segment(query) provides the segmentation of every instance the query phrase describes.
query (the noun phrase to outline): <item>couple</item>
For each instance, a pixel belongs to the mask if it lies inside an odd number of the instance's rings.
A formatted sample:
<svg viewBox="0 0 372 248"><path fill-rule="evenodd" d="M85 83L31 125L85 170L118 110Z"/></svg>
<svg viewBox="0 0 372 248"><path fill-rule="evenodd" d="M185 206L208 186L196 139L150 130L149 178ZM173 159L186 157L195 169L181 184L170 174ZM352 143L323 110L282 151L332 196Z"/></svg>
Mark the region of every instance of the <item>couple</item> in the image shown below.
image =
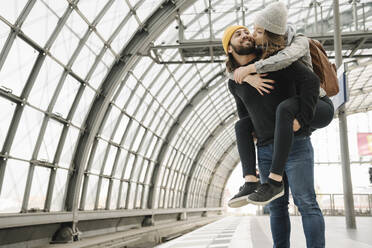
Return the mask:
<svg viewBox="0 0 372 248"><path fill-rule="evenodd" d="M242 164L245 183L238 194L229 201L229 206L238 207L250 203L261 205L269 203L271 228L274 243L274 247L290 247L290 223L288 211L289 191L290 187L294 201L302 216L303 227L308 247L325 247L324 228L324 220L320 209L316 201L314 186L314 156L310 138L311 131L328 125L333 117L334 110L331 102L319 85L319 79L312 71L307 37L301 36L293 36L291 30L287 30L287 10L284 4L280 2L274 2L258 14L254 22L255 28L253 36L245 26L231 26L226 29L222 39L224 50L228 57L226 63L227 71L232 74L227 86L235 99L240 120L235 125L238 149ZM257 152L260 177L262 185L258 182L255 163L256 163L254 138L257 139ZM256 73L271 72L267 75L250 75Z"/></svg>

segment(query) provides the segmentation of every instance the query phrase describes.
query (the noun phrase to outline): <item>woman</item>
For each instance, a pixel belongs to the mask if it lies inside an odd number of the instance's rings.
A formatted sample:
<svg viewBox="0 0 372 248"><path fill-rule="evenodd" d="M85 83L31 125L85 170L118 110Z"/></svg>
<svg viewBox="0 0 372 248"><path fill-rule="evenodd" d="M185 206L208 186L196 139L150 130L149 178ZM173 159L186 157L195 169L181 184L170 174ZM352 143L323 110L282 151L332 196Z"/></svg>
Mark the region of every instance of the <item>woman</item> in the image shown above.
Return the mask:
<svg viewBox="0 0 372 248"><path fill-rule="evenodd" d="M253 36L257 46L261 48L263 60L258 61L252 64L234 70L234 80L239 83L247 82L261 94L271 92L266 88L273 89L274 87L268 84L274 81L267 79L262 79L258 76L249 75L255 73L263 73L275 71L288 67L295 61L299 60L312 69L308 41L306 37L302 36L295 36L294 28L289 26L286 34L286 9L284 4L278 3L275 9L266 9L256 17ZM311 118L305 117L300 115L301 96L292 97L282 102L277 108L276 117L274 141L274 153L269 178L270 187L264 186L259 187L255 193L248 195L248 202L246 201L244 188L228 202L230 207L239 207L248 203L263 205L283 195L283 190L272 190L272 188L283 188L282 184L284 167L293 141L294 131L298 131L302 126L309 126L313 130L327 126L332 121L334 112L333 104L326 95L324 90L320 88L319 100L316 105L314 114ZM247 182L254 182L258 179L253 175L244 175ZM243 168L243 171L252 171L252 168ZM237 130L237 135L239 134L239 130Z"/></svg>

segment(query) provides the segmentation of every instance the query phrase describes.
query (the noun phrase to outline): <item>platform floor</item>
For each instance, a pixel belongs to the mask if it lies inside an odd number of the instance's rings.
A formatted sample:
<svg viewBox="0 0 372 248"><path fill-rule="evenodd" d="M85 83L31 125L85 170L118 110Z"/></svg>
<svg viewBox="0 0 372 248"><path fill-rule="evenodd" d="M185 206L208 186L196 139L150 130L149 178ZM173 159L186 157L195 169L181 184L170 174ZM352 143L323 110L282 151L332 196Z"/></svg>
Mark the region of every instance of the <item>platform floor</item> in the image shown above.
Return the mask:
<svg viewBox="0 0 372 248"><path fill-rule="evenodd" d="M269 224L269 216L229 216L220 220L193 231L176 239L170 241L161 245L155 246L158 248L248 248L272 248L272 242ZM346 229L345 221L345 217L325 217L326 229L326 247L333 248L372 248L372 217L357 217L357 230ZM303 232L301 218L300 216L291 216L291 225L292 229L291 238L291 246L297 248L306 248L305 238Z"/></svg>

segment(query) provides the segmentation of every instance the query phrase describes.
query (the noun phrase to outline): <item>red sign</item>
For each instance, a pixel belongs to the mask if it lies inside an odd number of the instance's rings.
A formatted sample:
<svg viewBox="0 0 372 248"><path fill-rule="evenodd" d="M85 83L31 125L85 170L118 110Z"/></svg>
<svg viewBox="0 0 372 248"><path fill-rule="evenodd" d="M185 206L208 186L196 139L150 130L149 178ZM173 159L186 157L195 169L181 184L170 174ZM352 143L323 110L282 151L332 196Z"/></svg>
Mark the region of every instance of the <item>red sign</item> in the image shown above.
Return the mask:
<svg viewBox="0 0 372 248"><path fill-rule="evenodd" d="M359 133L357 134L358 140L358 146L359 156L365 156L372 155L372 133Z"/></svg>

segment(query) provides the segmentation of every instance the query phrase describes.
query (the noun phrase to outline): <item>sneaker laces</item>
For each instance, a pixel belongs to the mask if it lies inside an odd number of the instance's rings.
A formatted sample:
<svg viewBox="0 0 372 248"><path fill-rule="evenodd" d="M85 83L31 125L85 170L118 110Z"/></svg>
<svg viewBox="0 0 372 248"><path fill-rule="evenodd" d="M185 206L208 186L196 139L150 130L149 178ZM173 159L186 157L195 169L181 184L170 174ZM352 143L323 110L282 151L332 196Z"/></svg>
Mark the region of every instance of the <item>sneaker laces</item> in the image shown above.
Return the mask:
<svg viewBox="0 0 372 248"><path fill-rule="evenodd" d="M262 184L259 186L258 187L256 191L256 192L261 194L266 192L268 187L269 189L270 187L271 186L267 183L263 183L265 184Z"/></svg>
<svg viewBox="0 0 372 248"><path fill-rule="evenodd" d="M246 184L244 183L243 185L239 187L239 192L242 191Z"/></svg>

